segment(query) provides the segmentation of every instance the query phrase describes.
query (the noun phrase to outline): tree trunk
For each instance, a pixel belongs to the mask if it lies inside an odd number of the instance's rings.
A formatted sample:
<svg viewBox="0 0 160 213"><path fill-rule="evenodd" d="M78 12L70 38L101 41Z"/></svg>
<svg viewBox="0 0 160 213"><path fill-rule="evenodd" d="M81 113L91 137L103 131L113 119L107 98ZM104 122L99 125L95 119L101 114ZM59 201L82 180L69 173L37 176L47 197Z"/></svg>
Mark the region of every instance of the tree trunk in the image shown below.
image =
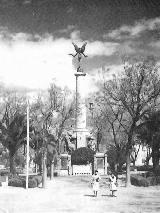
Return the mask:
<svg viewBox="0 0 160 213"><path fill-rule="evenodd" d="M11 152L10 150L9 154L10 168L10 173L12 174L16 174L16 170L15 159L15 152Z"/></svg>
<svg viewBox="0 0 160 213"><path fill-rule="evenodd" d="M126 187L127 187L131 186L130 171L131 156L132 150L132 142L133 132L135 125L135 123L133 123L131 129L130 128L130 133L128 135L128 140L126 150Z"/></svg>
<svg viewBox="0 0 160 213"><path fill-rule="evenodd" d="M159 165L159 145L157 141L159 141L155 138L153 139L152 150L152 156L153 168L154 172Z"/></svg>
<svg viewBox="0 0 160 213"><path fill-rule="evenodd" d="M115 167L116 180L117 178L118 180L118 163L116 163L114 167Z"/></svg>
<svg viewBox="0 0 160 213"><path fill-rule="evenodd" d="M46 154L44 154L43 159L43 169L42 182L42 188L46 188L46 184L47 174L46 159Z"/></svg>
<svg viewBox="0 0 160 213"><path fill-rule="evenodd" d="M134 158L133 163L133 168L136 169L136 160Z"/></svg>
<svg viewBox="0 0 160 213"><path fill-rule="evenodd" d="M54 161L52 161L51 164L51 170L50 179L53 180L53 176L54 168Z"/></svg>
<svg viewBox="0 0 160 213"><path fill-rule="evenodd" d="M128 149L126 159L126 187L132 186L131 185L130 174L130 152Z"/></svg>
<svg viewBox="0 0 160 213"><path fill-rule="evenodd" d="M35 163L35 173L38 173L38 165L39 164Z"/></svg>

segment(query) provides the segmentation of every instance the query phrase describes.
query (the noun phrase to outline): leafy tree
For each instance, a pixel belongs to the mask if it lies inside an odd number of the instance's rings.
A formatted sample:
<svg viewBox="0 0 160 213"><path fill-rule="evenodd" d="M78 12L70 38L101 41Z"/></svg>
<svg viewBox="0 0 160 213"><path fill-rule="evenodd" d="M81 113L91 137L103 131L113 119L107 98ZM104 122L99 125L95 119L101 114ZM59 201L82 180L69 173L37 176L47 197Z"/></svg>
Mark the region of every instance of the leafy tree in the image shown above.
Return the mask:
<svg viewBox="0 0 160 213"><path fill-rule="evenodd" d="M10 171L11 173L15 173L15 159L17 152L22 145L26 143L27 128L26 113L26 99L25 94L23 91L19 91L7 89L5 88L3 91L1 99L0 108L1 108L0 115L1 120L0 121L0 140L2 143L4 147L6 147L9 152ZM32 124L30 127L30 132L32 132Z"/></svg>
<svg viewBox="0 0 160 213"><path fill-rule="evenodd" d="M11 174L15 172L15 155L19 148L24 143L26 136L26 121L25 116L24 114L20 114L20 112L15 112L15 113L11 119L8 115L8 107L6 107L6 114L5 114L3 119L0 123L0 131L1 129L0 136L0 140L1 140L3 145L9 150L10 169Z"/></svg>

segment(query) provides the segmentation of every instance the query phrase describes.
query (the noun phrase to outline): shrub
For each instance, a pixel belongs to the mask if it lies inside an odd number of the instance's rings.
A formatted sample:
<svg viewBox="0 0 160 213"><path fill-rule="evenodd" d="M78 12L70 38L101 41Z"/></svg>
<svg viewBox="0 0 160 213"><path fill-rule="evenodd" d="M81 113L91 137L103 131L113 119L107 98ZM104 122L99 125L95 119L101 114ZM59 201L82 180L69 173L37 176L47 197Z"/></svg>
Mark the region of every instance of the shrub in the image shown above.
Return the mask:
<svg viewBox="0 0 160 213"><path fill-rule="evenodd" d="M148 177L147 180L148 181L150 186L159 185L160 183L160 176L151 176L153 177Z"/></svg>
<svg viewBox="0 0 160 213"><path fill-rule="evenodd" d="M28 184L28 188L33 188L37 187L38 183L37 185L37 180L34 178L30 179L29 178Z"/></svg>
<svg viewBox="0 0 160 213"><path fill-rule="evenodd" d="M0 172L0 176L8 176L9 174L9 170L5 169L1 169Z"/></svg>
<svg viewBox="0 0 160 213"><path fill-rule="evenodd" d="M37 187L42 181L42 176L41 175L37 175L36 177L35 175L33 179L35 179L37 183Z"/></svg>
<svg viewBox="0 0 160 213"><path fill-rule="evenodd" d="M136 186L140 186L147 187L149 186L149 183L147 179L139 175L131 175L131 184Z"/></svg>
<svg viewBox="0 0 160 213"><path fill-rule="evenodd" d="M13 176L9 178L8 186L9 184L9 186L20 187L25 187L26 185L26 179L23 177L15 176ZM39 177L41 176L37 177L29 177L28 183L28 187L30 188L34 188L38 186L38 182L39 184L42 179L42 178Z"/></svg>
<svg viewBox="0 0 160 213"><path fill-rule="evenodd" d="M20 187L24 187L25 185L25 180L20 178L16 176L10 179L9 180L8 184L9 186Z"/></svg>
<svg viewBox="0 0 160 213"><path fill-rule="evenodd" d="M157 185L159 185L160 183L160 176L157 176L156 179Z"/></svg>
<svg viewBox="0 0 160 213"><path fill-rule="evenodd" d="M0 181L0 186L1 188L2 184Z"/></svg>
<svg viewBox="0 0 160 213"><path fill-rule="evenodd" d="M152 176L153 177L148 177L147 180L148 181L150 186L158 185L157 184L157 182L156 177Z"/></svg>
<svg viewBox="0 0 160 213"><path fill-rule="evenodd" d="M150 177L154 177L155 176L153 172L149 171L146 173L146 178Z"/></svg>
<svg viewBox="0 0 160 213"><path fill-rule="evenodd" d="M160 166L157 166L154 171L154 173L156 176L160 176Z"/></svg>
<svg viewBox="0 0 160 213"><path fill-rule="evenodd" d="M95 152L91 149L86 147L83 147L79 148L72 153L71 158L71 164L74 165L85 165L89 163L93 163L94 161L94 156Z"/></svg>

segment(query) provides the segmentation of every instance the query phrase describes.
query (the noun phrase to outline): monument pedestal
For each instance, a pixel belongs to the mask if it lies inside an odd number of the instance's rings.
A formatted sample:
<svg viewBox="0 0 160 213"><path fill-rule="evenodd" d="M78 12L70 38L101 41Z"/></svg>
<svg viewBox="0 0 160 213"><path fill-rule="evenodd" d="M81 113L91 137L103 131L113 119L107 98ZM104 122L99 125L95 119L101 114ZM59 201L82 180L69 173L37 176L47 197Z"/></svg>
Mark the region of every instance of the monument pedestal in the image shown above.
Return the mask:
<svg viewBox="0 0 160 213"><path fill-rule="evenodd" d="M87 147L87 138L89 134L89 131L86 129L78 128L74 130L74 132L76 135L76 149L80 148L81 147Z"/></svg>
<svg viewBox="0 0 160 213"><path fill-rule="evenodd" d="M83 96L83 90L84 78L86 75L86 73L81 72L77 72L76 74L75 72L76 80L76 127L74 131L74 132L76 135L76 149L82 147L87 147L87 137L89 133L89 132L86 128L86 109L85 98Z"/></svg>

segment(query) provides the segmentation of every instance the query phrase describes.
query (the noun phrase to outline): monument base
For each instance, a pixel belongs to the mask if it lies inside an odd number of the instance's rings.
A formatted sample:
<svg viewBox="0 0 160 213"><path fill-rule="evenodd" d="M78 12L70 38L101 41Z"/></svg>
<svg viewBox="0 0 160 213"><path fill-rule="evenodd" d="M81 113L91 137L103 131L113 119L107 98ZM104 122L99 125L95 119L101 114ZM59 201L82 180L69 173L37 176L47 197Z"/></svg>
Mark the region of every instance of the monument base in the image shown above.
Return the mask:
<svg viewBox="0 0 160 213"><path fill-rule="evenodd" d="M76 135L76 149L82 147L87 147L87 138L90 134L88 130L87 129L77 128L78 129L74 130L74 132Z"/></svg>

